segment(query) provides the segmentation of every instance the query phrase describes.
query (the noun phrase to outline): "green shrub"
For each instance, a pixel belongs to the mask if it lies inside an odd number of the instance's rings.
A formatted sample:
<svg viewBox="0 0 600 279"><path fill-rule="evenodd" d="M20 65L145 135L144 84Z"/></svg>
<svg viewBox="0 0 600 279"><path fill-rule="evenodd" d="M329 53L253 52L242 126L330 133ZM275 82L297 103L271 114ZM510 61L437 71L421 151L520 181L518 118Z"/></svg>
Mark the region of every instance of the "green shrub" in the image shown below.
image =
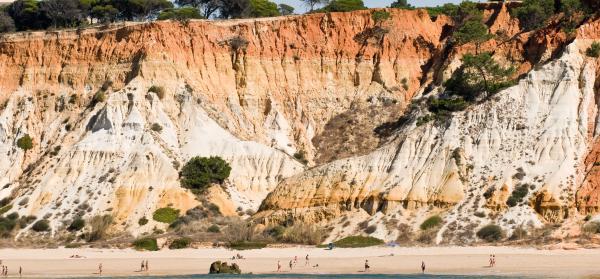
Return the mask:
<svg viewBox="0 0 600 279"><path fill-rule="evenodd" d="M322 10L326 12L346 12L358 10L364 10L368 8L364 6L364 4L362 0L331 0L328 5L323 8Z"/></svg>
<svg viewBox="0 0 600 279"><path fill-rule="evenodd" d="M590 47L586 50L586 54L587 56L596 58L600 57L600 42L593 42Z"/></svg>
<svg viewBox="0 0 600 279"><path fill-rule="evenodd" d="M0 208L0 215L2 215L12 209L13 205L12 207L12 204L7 204L9 205L6 205Z"/></svg>
<svg viewBox="0 0 600 279"><path fill-rule="evenodd" d="M24 228L30 224L38 218L34 216L29 215L31 216L21 216L23 217L19 218L18 223L20 228Z"/></svg>
<svg viewBox="0 0 600 279"><path fill-rule="evenodd" d="M377 226L375 225L370 225L372 226L368 226L365 230L364 229L365 233L370 234L374 233L377 229Z"/></svg>
<svg viewBox="0 0 600 279"><path fill-rule="evenodd" d="M19 214L16 212L14 212L9 214L5 217L11 220L17 220L19 218Z"/></svg>
<svg viewBox="0 0 600 279"><path fill-rule="evenodd" d="M372 237L358 236L350 236L339 240L335 242L334 243L336 247L345 248L357 248L375 246L384 244L384 241L380 239Z"/></svg>
<svg viewBox="0 0 600 279"><path fill-rule="evenodd" d="M148 92L152 92L156 94L159 98L161 100L163 100L165 96L165 91L164 87L160 86L156 86L152 85L148 90Z"/></svg>
<svg viewBox="0 0 600 279"><path fill-rule="evenodd" d="M455 97L457 98L445 99L441 99L431 98L429 101L429 106L428 108L430 112L436 113L444 111L452 112L461 111L467 108L469 104L461 97Z"/></svg>
<svg viewBox="0 0 600 279"><path fill-rule="evenodd" d="M211 225L211 226L207 228L207 232L214 233L219 233L220 231L220 227L218 225L214 225L215 224Z"/></svg>
<svg viewBox="0 0 600 279"><path fill-rule="evenodd" d="M504 233L502 229L498 225L490 224L489 224L480 229L476 234L479 238L488 242L493 242L501 240L504 236Z"/></svg>
<svg viewBox="0 0 600 279"><path fill-rule="evenodd" d="M8 197L1 199L0 202L0 208L2 208L7 205L12 201L12 199Z"/></svg>
<svg viewBox="0 0 600 279"><path fill-rule="evenodd" d="M157 123L153 123L151 127L151 130L156 132L160 133L163 129L161 125Z"/></svg>
<svg viewBox="0 0 600 279"><path fill-rule="evenodd" d="M189 238L181 238L173 240L169 246L169 249L182 249L187 248L189 247L191 243L191 239Z"/></svg>
<svg viewBox="0 0 600 279"><path fill-rule="evenodd" d="M144 216L145 217L143 217L138 220L138 224L141 226L143 226L147 224L149 220Z"/></svg>
<svg viewBox="0 0 600 279"><path fill-rule="evenodd" d="M480 211L476 212L475 211L474 216L481 218L483 218L487 215L483 212Z"/></svg>
<svg viewBox="0 0 600 279"><path fill-rule="evenodd" d="M305 165L308 164L308 160L306 159L306 155L305 151L301 150L295 153L294 153L293 157L300 162Z"/></svg>
<svg viewBox="0 0 600 279"><path fill-rule="evenodd" d="M45 232L50 230L49 222L47 220L43 219L38 221L33 224L32 229L33 230L37 232Z"/></svg>
<svg viewBox="0 0 600 279"><path fill-rule="evenodd" d="M377 10L372 12L371 16L373 20L376 24L379 24L386 21L390 19L391 17L390 13L384 10Z"/></svg>
<svg viewBox="0 0 600 279"><path fill-rule="evenodd" d="M17 140L17 146L22 149L22 150L27 151L33 148L33 144L32 139L28 134L25 134L25 135Z"/></svg>
<svg viewBox="0 0 600 279"><path fill-rule="evenodd" d="M153 219L156 221L164 223L171 224L176 221L179 216L179 210L168 207L164 207L166 208L160 208L155 211L153 215Z"/></svg>
<svg viewBox="0 0 600 279"><path fill-rule="evenodd" d="M76 217L71 223L67 229L67 230L72 232L79 231L85 227L85 220L84 220L80 217Z"/></svg>
<svg viewBox="0 0 600 279"><path fill-rule="evenodd" d="M93 106L99 103L105 102L107 98L106 93L103 91L99 91L93 96L92 101L92 106Z"/></svg>
<svg viewBox="0 0 600 279"><path fill-rule="evenodd" d="M441 217L437 215L433 216L432 216L427 219L420 225L420 229L423 230L427 230L433 228L438 227L442 222L443 221Z"/></svg>
<svg viewBox="0 0 600 279"><path fill-rule="evenodd" d="M145 238L138 239L133 242L133 245L136 250L159 251L157 241L155 238L147 237Z"/></svg>
<svg viewBox="0 0 600 279"><path fill-rule="evenodd" d="M600 222L589 222L583 226L583 231L587 233L596 234L600 233Z"/></svg>
<svg viewBox="0 0 600 279"><path fill-rule="evenodd" d="M202 191L206 189L210 183L221 183L230 176L231 168L229 164L219 157L194 157L184 165L180 173L180 182L183 187Z"/></svg>
<svg viewBox="0 0 600 279"><path fill-rule="evenodd" d="M511 194L511 196L507 199L506 203L509 207L513 207L517 205L519 203L523 201L523 199L528 193L529 188L527 184L523 184L516 187L515 188Z"/></svg>
<svg viewBox="0 0 600 279"><path fill-rule="evenodd" d="M260 249L265 248L267 244L263 242L242 241L237 241L239 242L234 242L229 244L229 248L236 250L247 250Z"/></svg>
<svg viewBox="0 0 600 279"><path fill-rule="evenodd" d="M160 20L169 20L169 19L182 21L192 19L201 19L203 18L197 8L189 7L182 7L180 8L169 8L164 10L160 12L157 19Z"/></svg>
<svg viewBox="0 0 600 279"><path fill-rule="evenodd" d="M0 217L0 237L6 238L4 237L9 237L12 231L16 225L16 221L8 218L2 217Z"/></svg>

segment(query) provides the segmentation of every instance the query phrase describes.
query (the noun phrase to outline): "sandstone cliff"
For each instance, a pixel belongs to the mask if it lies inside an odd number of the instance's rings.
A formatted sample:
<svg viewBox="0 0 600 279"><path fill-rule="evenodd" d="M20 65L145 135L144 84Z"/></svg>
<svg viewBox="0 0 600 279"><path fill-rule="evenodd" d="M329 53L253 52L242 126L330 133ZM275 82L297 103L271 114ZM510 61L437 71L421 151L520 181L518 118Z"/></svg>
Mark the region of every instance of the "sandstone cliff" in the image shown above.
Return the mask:
<svg viewBox="0 0 600 279"><path fill-rule="evenodd" d="M172 206L185 211L199 203L191 193L179 187L177 169L191 157L217 155L231 163L233 171L225 195L218 197L223 212L233 213L236 207L256 209L262 200L282 179L302 172L306 167L294 158L294 154L305 153L310 165L318 155L321 162L368 152L381 142L372 130L378 125L397 118L425 80L429 66L440 51L448 21L443 18L433 21L423 12L392 10L392 19L382 24L391 31L382 37L370 33L374 25L369 11L299 16L254 20L223 21L161 22L119 25L102 28L52 32L35 32L6 35L0 39L0 151L7 156L0 164L0 198L9 198L16 213L48 218L53 228L58 229L75 216L113 215L118 225L137 232L150 230L156 223L138 229L137 220L159 207ZM339 133L325 128L342 115L354 120L365 118L364 125L348 125ZM34 149L25 152L16 146L16 141L26 133L34 139ZM153 86L165 88L164 96L148 91ZM106 95L106 101L95 102L94 95ZM160 132L152 128L156 123L161 127Z"/></svg>
<svg viewBox="0 0 600 279"><path fill-rule="evenodd" d="M460 65L460 55L473 50L473 46L454 47L448 40L453 22L442 15L433 21L426 12L390 9L391 19L380 23L373 22L370 11L306 15L252 20L133 23L78 30L10 34L0 38L0 153L7 155L0 163L0 199L7 198L13 207L8 211L48 219L54 232L62 230L75 216L113 215L116 229L136 234L167 226L153 221L146 225L138 225L140 217L150 218L154 209L169 206L185 211L209 200L227 215L239 214L238 209L261 209L253 218L266 224L301 220L331 227L330 239L361 232L364 224L377 227L371 234L391 241L404 234L403 225L416 229L423 219L436 214L443 215L444 225L435 235L437 242L458 243L474 241L473 230L493 221L510 232L519 227L561 223L566 232L587 214L597 214L599 206L597 174L598 133L596 128L599 63L582 53L600 34L598 21L587 23L570 36L554 25L534 32L522 32L503 4L491 4L485 12L486 21L497 37L481 46L504 63L517 66L521 81L490 99L454 115L446 125L415 125L416 113L405 125L395 125L412 102L438 93L440 84ZM204 198L180 187L177 170L192 156L221 156L233 166L230 178L222 187L213 187ZM529 194L514 207L505 204L515 188L527 186ZM33 149L25 152L15 142L27 133L34 139ZM164 87L163 95L150 88Z"/></svg>

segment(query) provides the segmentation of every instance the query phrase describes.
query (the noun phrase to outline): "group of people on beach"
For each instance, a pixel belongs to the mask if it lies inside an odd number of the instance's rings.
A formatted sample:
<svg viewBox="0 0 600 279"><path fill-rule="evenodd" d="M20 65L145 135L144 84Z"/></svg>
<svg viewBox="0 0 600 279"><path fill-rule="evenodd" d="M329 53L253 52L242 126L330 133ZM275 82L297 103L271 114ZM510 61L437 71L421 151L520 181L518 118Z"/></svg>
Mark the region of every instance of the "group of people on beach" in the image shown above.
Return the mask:
<svg viewBox="0 0 600 279"><path fill-rule="evenodd" d="M291 272L298 263L299 261L297 256L293 256L295 257L289 261L289 268ZM305 257L305 267L310 266L310 259L308 253ZM278 261L277 264L277 272L282 272L281 267L282 269L281 261ZM316 264L311 267L315 268L318 268L319 266L320 265Z"/></svg>
<svg viewBox="0 0 600 279"><path fill-rule="evenodd" d="M0 260L0 268L1 266L0 275L3 276L8 276L8 266L3 264L2 260ZM19 266L18 274L20 278L22 275L23 270L21 266Z"/></svg>
<svg viewBox="0 0 600 279"><path fill-rule="evenodd" d="M140 273L142 271L149 271L149 264L148 260L142 260L140 269Z"/></svg>
<svg viewBox="0 0 600 279"><path fill-rule="evenodd" d="M496 265L496 261L495 254L491 254L489 260L489 267L494 267Z"/></svg>

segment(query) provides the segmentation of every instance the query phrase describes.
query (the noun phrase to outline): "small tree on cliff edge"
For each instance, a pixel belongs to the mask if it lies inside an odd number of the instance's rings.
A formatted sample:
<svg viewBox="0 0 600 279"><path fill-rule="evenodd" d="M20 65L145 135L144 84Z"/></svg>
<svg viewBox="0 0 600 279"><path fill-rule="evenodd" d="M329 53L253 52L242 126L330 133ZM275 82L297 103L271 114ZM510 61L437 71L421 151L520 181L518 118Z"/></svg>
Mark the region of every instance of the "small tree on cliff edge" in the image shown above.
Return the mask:
<svg viewBox="0 0 600 279"><path fill-rule="evenodd" d="M180 173L180 182L182 187L191 189L200 192L206 189L210 183L221 183L230 176L231 169L230 165L220 157L194 157L185 164Z"/></svg>

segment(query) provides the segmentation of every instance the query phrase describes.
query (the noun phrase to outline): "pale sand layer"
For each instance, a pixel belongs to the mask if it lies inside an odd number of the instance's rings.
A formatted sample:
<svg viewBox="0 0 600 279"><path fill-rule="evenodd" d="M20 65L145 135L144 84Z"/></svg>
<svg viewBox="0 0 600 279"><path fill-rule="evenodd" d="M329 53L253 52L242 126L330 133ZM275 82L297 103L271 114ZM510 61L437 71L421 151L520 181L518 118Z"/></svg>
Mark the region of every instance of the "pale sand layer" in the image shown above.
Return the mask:
<svg viewBox="0 0 600 279"><path fill-rule="evenodd" d="M272 273L276 271L277 261L281 261L284 271L289 272L288 263L294 256L298 256L298 262L292 273L361 273L366 258L370 261L371 273L389 273L412 274L419 272L421 260L426 261L428 273L441 274L502 275L523 275L569 277L579 277L600 274L600 249L592 250L542 250L499 247L444 247L422 248L386 248L336 249L332 251L316 248L301 248L274 248L245 251L234 251L223 249L201 249L167 250L156 252L140 252L131 250L87 249L54 249L44 250L22 249L0 249L0 258L9 268L9 275L13 275L22 265L25 277L78 276L93 276L99 263L103 263L104 275L167 275L206 274L210 263L216 260L225 260L231 262L230 258L237 253L243 254L246 260L236 260L244 273ZM138 272L142 259L149 259L150 272ZM494 269L487 267L490 253L496 253L497 265ZM306 267L304 258L308 253L310 258L310 265L319 264L318 268ZM87 258L81 259L69 259L74 253Z"/></svg>

